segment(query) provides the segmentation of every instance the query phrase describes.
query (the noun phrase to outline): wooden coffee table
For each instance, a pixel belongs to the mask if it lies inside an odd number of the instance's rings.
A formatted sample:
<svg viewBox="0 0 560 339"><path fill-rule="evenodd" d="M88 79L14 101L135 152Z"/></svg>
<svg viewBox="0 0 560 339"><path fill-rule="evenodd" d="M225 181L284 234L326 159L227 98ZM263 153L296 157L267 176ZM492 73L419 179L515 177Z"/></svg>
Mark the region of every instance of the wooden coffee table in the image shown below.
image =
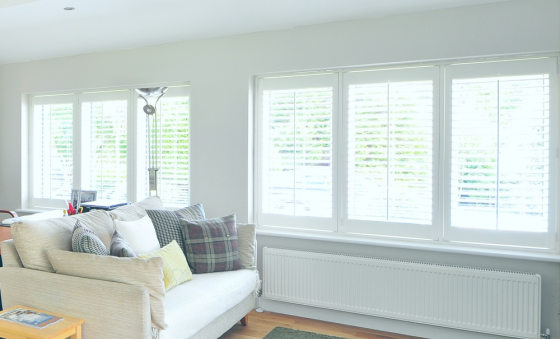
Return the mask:
<svg viewBox="0 0 560 339"><path fill-rule="evenodd" d="M18 305L0 312L0 315L16 308L25 308L39 312L58 316L65 319L42 329L38 329L5 320L0 319L0 337L8 339L65 339L70 337L72 339L82 339L82 331L81 326L85 320L77 318L24 306Z"/></svg>

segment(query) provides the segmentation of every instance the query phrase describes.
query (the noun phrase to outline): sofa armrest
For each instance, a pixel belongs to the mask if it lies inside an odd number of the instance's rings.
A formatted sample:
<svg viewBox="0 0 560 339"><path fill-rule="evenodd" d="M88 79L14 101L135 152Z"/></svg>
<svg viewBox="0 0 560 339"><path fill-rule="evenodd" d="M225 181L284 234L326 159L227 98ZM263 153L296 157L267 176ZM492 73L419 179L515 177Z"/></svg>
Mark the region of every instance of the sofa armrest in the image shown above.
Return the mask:
<svg viewBox="0 0 560 339"><path fill-rule="evenodd" d="M22 305L85 319L83 327L83 338L88 339L117 339L128 338L151 339L151 321L148 291L143 287L99 280L89 279L58 274L22 268L5 267L0 269L0 282L2 297L2 304L5 309L17 305Z"/></svg>
<svg viewBox="0 0 560 339"><path fill-rule="evenodd" d="M13 239L9 239L2 242L0 244L2 256L2 267L17 267L22 268L24 267L18 253L14 243Z"/></svg>

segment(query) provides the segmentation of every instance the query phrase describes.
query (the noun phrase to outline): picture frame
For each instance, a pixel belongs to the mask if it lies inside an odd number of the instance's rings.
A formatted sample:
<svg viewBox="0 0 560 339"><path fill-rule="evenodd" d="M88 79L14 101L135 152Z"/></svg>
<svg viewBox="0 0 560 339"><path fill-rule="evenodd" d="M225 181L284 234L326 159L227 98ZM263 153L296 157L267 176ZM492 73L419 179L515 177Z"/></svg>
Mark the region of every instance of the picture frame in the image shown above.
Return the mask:
<svg viewBox="0 0 560 339"><path fill-rule="evenodd" d="M71 202L73 207L77 210L80 208L81 200L81 189L73 189L72 191L72 195Z"/></svg>
<svg viewBox="0 0 560 339"><path fill-rule="evenodd" d="M95 201L97 200L97 191L89 191L83 190L82 192L81 190L80 203L85 203Z"/></svg>

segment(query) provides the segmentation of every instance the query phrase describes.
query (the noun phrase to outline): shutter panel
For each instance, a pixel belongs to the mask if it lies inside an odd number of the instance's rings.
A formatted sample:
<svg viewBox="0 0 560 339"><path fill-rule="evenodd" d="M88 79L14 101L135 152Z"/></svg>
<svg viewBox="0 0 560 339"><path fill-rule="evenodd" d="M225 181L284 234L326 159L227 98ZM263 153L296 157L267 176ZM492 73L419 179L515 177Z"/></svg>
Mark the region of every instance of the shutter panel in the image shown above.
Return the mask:
<svg viewBox="0 0 560 339"><path fill-rule="evenodd" d="M333 145L335 141L333 124L334 116L334 95L336 78L332 74L309 76L261 79L259 83L260 98L259 117L260 123L259 180L259 221L266 225L271 225L315 229L333 229L333 164L334 152ZM330 221L320 221L315 218L327 219Z"/></svg>
<svg viewBox="0 0 560 339"><path fill-rule="evenodd" d="M189 205L189 107L189 96L182 97L165 97L161 99L161 106L159 115L160 137L160 168L158 176L159 181L158 188L162 200L166 206L173 207L183 207Z"/></svg>
<svg viewBox="0 0 560 339"><path fill-rule="evenodd" d="M350 232L422 238L437 238L437 231L434 216L438 211L437 196L437 141L436 134L438 103L437 91L438 67L413 68L344 73L346 136L346 214L343 222L346 230Z"/></svg>
<svg viewBox="0 0 560 339"><path fill-rule="evenodd" d="M549 130L549 74L492 78L462 79L454 80L452 86L452 127L451 226L458 227L538 232L546 232L548 228L549 162L550 135Z"/></svg>
<svg viewBox="0 0 560 339"><path fill-rule="evenodd" d="M81 99L82 105L82 189L97 191L97 200L103 199L127 201L127 160L128 151L127 140L128 92L122 92L115 92L84 94Z"/></svg>
<svg viewBox="0 0 560 339"><path fill-rule="evenodd" d="M557 173L557 161L554 154L558 148L557 115L557 102L550 94L557 91L556 57L542 59L456 65L447 66L447 101L448 109L449 171L446 194L449 203L445 218L445 240L478 243L484 243L541 248L554 248L556 224L554 215L549 206L556 206L556 179L550 173Z"/></svg>
<svg viewBox="0 0 560 339"><path fill-rule="evenodd" d="M72 97L66 96L58 97L43 97L33 98L33 142L34 148L33 171L33 197L36 201L35 206L45 206L43 199L70 200L73 178L73 110Z"/></svg>
<svg viewBox="0 0 560 339"><path fill-rule="evenodd" d="M157 108L158 136L159 141L157 146L159 167L158 176L158 194L166 207L175 208L188 206L190 202L190 145L190 86L177 86L169 88L165 95L160 101ZM137 142L138 174L138 200L142 199L149 195L148 178L147 172L148 164L147 133L146 115L143 111L144 101L140 98L137 102L138 132Z"/></svg>
<svg viewBox="0 0 560 339"><path fill-rule="evenodd" d="M350 219L391 221L432 224L433 161L433 81L415 81L378 84L350 85L348 101L348 215Z"/></svg>

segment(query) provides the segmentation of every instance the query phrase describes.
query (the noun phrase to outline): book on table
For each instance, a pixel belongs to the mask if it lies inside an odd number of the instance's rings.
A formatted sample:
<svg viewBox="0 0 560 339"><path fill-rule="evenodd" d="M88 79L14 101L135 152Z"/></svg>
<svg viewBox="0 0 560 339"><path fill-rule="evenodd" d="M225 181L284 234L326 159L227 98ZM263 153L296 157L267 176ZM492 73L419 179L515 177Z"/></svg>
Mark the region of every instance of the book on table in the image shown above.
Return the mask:
<svg viewBox="0 0 560 339"><path fill-rule="evenodd" d="M18 308L2 314L0 314L0 319L1 319L28 326L36 328L41 329L56 323L64 319L60 317L23 308Z"/></svg>

